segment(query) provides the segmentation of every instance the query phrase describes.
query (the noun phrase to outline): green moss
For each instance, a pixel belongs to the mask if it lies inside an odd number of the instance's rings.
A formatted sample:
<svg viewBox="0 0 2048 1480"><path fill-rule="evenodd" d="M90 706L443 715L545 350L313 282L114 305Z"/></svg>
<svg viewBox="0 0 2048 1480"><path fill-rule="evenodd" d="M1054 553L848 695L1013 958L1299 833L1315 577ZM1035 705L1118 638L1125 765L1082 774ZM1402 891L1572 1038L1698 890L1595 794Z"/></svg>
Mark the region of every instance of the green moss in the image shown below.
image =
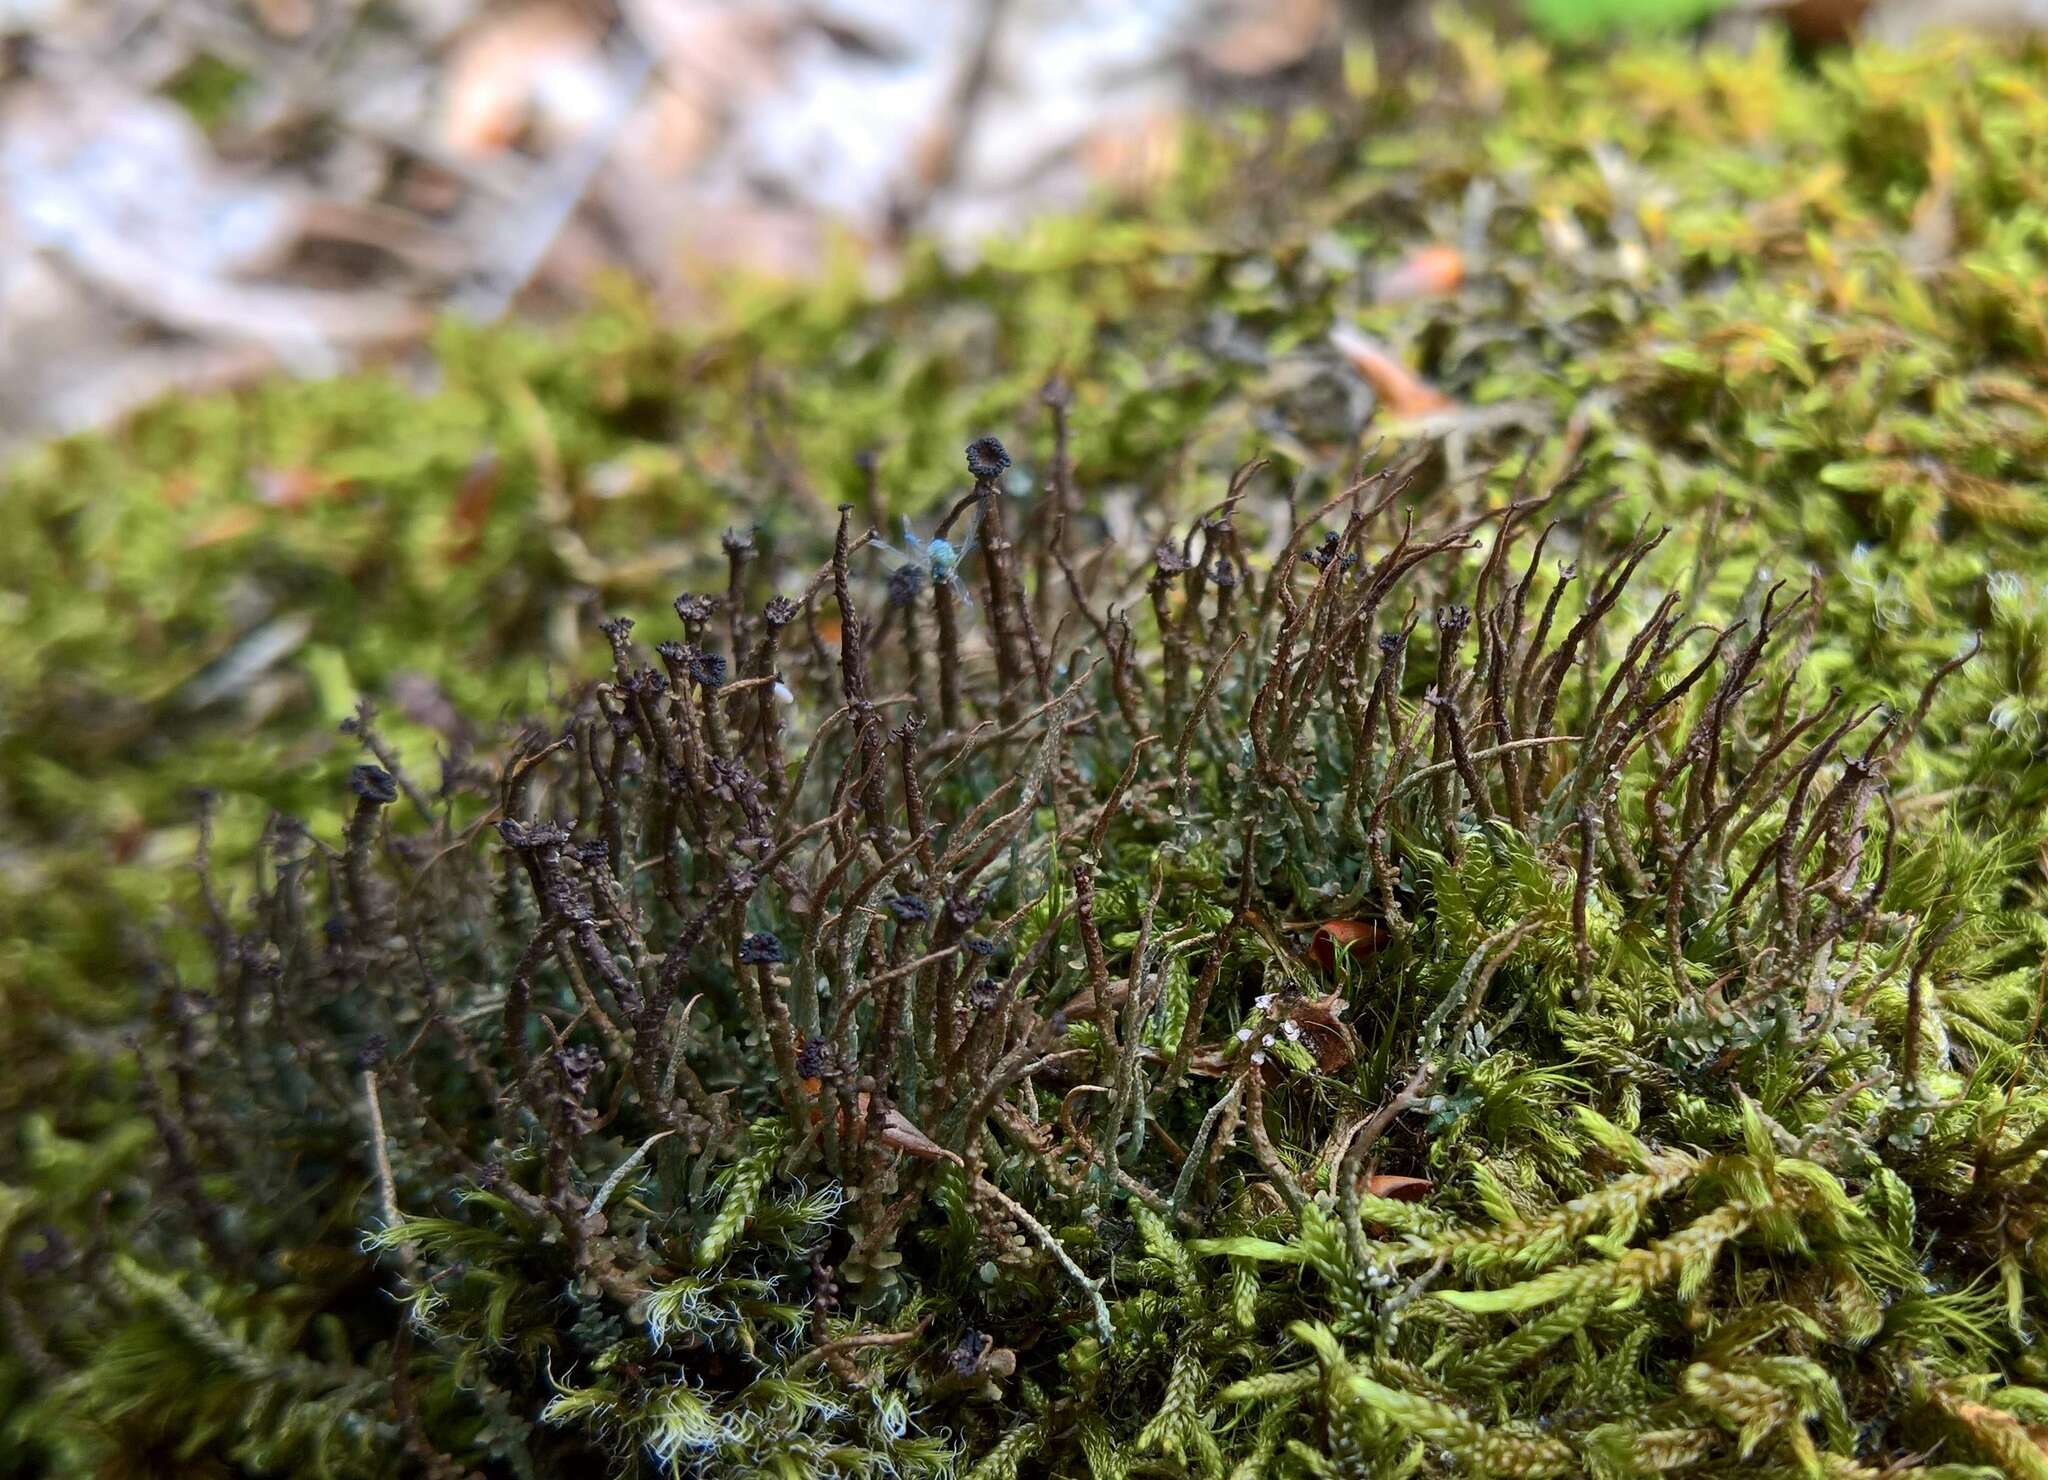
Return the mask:
<svg viewBox="0 0 2048 1480"><path fill-rule="evenodd" d="M186 110L200 126L210 130L227 121L246 93L252 79L244 69L211 54L201 53L188 62L163 84L163 93Z"/></svg>
<svg viewBox="0 0 2048 1480"><path fill-rule="evenodd" d="M1430 1473L1851 1473L1935 1447L2028 1474L2040 1244L2038 982L2044 661L2040 202L2048 59L1958 43L1821 64L1642 47L1595 66L1457 31L1461 84L1450 96L1356 100L1314 126L1255 125L1195 143L1183 186L1149 217L1038 225L965 269L925 258L890 298L735 287L729 324L675 335L622 294L568 335L448 329L430 394L376 375L158 406L111 435L43 448L9 473L0 797L6 831L0 997L22 1134L0 1221L43 1276L6 1275L15 1438L73 1469L102 1460L380 1473L422 1444L498 1473L682 1449L707 1420L745 1448L763 1414L789 1414L790 1471L939 1464L945 1446L897 1449L895 1402L919 1404L981 1473ZM801 589L843 499L869 511L856 453L878 447L879 514L928 514L957 494L958 446L1000 428L1032 490L1051 472L1041 386L1067 381L1075 475L1098 542L1135 561L1172 511L1211 507L1241 457L1274 457L1241 515L1253 597L1276 587L1280 487L1319 504L1395 418L1379 413L1326 333L1361 327L1471 410L1407 432L1423 529L1549 486L1584 588L1639 520L1674 526L1560 698L1559 723L1583 722L1663 590L1698 622L1759 621L1767 587L1825 591L1770 649L1747 735L1770 704L1902 704L1976 632L1984 650L1941 688L1856 839L1824 820L1812 856L1849 849L1893 924L1804 986L1718 1016L1707 988L1789 927L1767 854L1786 800L1667 916L1652 747L1623 766L1585 895L1575 799L1501 834L1446 832L1443 779L1415 787L1375 860L1345 799L1359 764L1342 691L1308 685L1296 752L1256 759L1242 742L1282 615L1243 605L1182 630L1128 588L1144 702L1092 676L1058 815L1101 802L1130 759L1125 709L1162 736L1135 774L1160 787L1088 850L1105 964L1121 980L1156 882L1162 1017L1066 1039L1129 1110L1118 1170L1201 1215L1177 1232L1063 1137L1035 1153L997 1123L985 1182L933 1180L931 1211L881 1232L884 1168L863 1168L852 1208L825 1213L815 1144L753 1190L810 1208L798 1225L718 1222L748 1161L731 1125L789 1113L727 950L747 930L803 935L789 900L715 923L695 1069L729 1108L682 1133L607 1052L628 1121L549 1172L543 1136L502 1146L514 1185L592 1190L658 1128L620 1277L559 1301L567 1255L523 1210L469 1192L409 1109L394 1134L403 1206L463 1243L449 1304L401 1350L381 1286L415 1272L354 1250L377 1215L346 1065L369 1030L405 1044L424 1021L397 958L354 1000L318 995L298 1069L212 1076L188 1106L172 1072L196 1050L173 1031L137 1063L118 1051L148 965L207 981L212 950L162 930L191 900L192 787L212 787L220 875L237 881L273 808L340 847L357 692L379 696L381 740L431 792L438 750L461 756L603 668L599 613L660 613L679 589L724 590L721 528L758 523L754 596ZM1412 932L1339 981L1361 1053L1336 1070L1299 1066L1262 1104L1263 1147L1210 1081L1158 1077L1184 1022L1205 1045L1244 1023L1256 979L1318 986L1289 924L1352 911L1407 918ZM742 1281L824 1247L875 1296L809 1335L923 1335L802 1368ZM1017 949L1062 930L1030 990L1049 1014L1091 969L1072 922L1083 859L1070 847L999 868ZM1374 1112L1429 1053L1451 1076L1389 1142L1384 1167L1437 1183L1427 1208L1315 1183L1341 1128ZM454 1014L492 1014L524 941L479 884L423 937ZM221 1120L296 1127L278 1160L202 1156L184 1185L167 1137L136 1135L136 1084L210 1156ZM702 1329L678 1356L629 1332L642 1299L704 1249ZM1448 240L1468 269L1449 297L1376 303L1371 270ZM488 1159L471 1069L435 1060L419 1092L466 1157ZM1015 1358L999 1405L944 1385L946 1350L969 1324ZM991 751L933 790L933 815L956 818L1029 759ZM1219 992L1193 998L1247 868L1262 924L1231 937ZM735 1334L709 1421L671 1387ZM802 715L839 703L823 651L791 662ZM1512 927L1526 927L1471 1036L1452 1029ZM1398 694L1412 723L1432 675L1439 645L1425 623ZM1474 592L1471 563L1404 587L1424 611ZM914 1041L892 1098L923 1116L937 1094ZM1172 1154L1207 1134L1231 1148L1183 1193ZM483 816L458 767L438 849ZM1221 718L1188 728L1185 780L1168 755L1211 676ZM925 1128L958 1156L982 1147L966 1111ZM229 899L234 924L282 947L295 933ZM1046 1238L1104 1295L1111 1351L1086 1300ZM1013 505L1026 550L1045 536L1038 494ZM472 839L443 868L474 883L491 864ZM1697 727L1722 667L1667 718ZM1011 719L977 671L966 715ZM1016 1110L1056 1126L1063 1100L1042 1087ZM1049 641L1065 581L1027 564L1044 597ZM1808 820L1845 772L1821 751ZM201 1008L198 1044L224 1055L234 1034ZM1484 787L1504 814L1514 774L1494 757ZM96 1193L123 1253L93 1246ZM269 645L261 676L217 681ZM598 815L560 779L563 816Z"/></svg>

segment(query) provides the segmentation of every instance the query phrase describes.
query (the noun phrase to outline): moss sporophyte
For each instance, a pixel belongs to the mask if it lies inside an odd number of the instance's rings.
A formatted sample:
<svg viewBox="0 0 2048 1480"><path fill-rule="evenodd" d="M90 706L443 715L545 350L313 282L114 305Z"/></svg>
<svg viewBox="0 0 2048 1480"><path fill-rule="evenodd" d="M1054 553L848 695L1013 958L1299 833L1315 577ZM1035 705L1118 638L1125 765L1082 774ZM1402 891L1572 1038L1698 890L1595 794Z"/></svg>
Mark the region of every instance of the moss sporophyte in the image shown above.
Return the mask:
<svg viewBox="0 0 2048 1480"><path fill-rule="evenodd" d="M619 314L557 344L451 345L451 388L417 404L366 381L164 408L112 440L49 450L12 485L28 533L3 547L47 644L8 649L7 808L42 842L18 958L70 984L8 1029L120 1069L24 1055L25 1084L73 1071L92 1096L44 1095L0 1194L7 1467L56 1473L422 1475L1976 1476L2044 1474L2048 1068L2042 1052L2044 575L2033 200L2048 67L2028 49L1849 55L1819 65L1644 49L1586 68L1457 30L1463 90L1410 106L1363 98L1145 225L1095 218L875 303L766 299L749 325L688 346ZM357 493L232 535L213 529L247 448L345 465ZM226 720L150 665L293 629L310 651ZM1352 321L1450 404L1382 444L1371 390L1328 339ZM1444 293L1375 301L1365 267L1470 223L1465 270ZM196 779L217 785L194 825L109 867L93 807L123 797L156 828ZM894 570L866 549L902 513L929 535ZM503 443L484 520L477 441ZM1939 205L1947 257L1914 228Z"/></svg>

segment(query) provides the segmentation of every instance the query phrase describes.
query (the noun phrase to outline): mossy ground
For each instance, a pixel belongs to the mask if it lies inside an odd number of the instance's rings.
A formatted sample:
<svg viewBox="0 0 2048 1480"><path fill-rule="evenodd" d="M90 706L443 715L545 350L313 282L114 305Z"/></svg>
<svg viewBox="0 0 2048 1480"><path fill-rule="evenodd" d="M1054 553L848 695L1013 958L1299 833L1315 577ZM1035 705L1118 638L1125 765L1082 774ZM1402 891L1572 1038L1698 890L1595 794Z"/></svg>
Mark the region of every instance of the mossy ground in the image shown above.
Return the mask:
<svg viewBox="0 0 2048 1480"><path fill-rule="evenodd" d="M718 333L658 332L625 296L567 336L449 330L429 395L374 376L159 407L115 435L49 447L9 473L0 762L9 835L1 987L18 1135L4 1206L11 1441L24 1466L354 1471L443 1462L517 1473L521 1452L582 1462L611 1436L624 1467L801 1414L811 1468L938 1465L954 1441L988 1473L1200 1473L1254 1462L1299 1472L1867 1472L1913 1451L2038 1475L2041 1156L2040 872L2048 342L2036 288L2048 263L2048 58L1965 43L1804 63L1644 49L1587 65L1458 33L1455 90L1243 125L1192 146L1185 181L1150 218L1049 223L964 270L929 261L881 303L844 288L743 294ZM653 1282L674 1305L642 1351L648 1294L584 1290L568 1337L519 1206L447 1201L428 1160L404 1161L404 1259L467 1264L482 1279L409 1358L376 1320L382 1267L350 1251L378 1212L346 1117L309 1123L308 1203L273 1226L247 1203L277 1167L180 1168L135 1103L179 1062L123 1047L150 966L206 977L204 946L157 944L191 899L192 787L216 790L216 856L245 860L274 808L338 845L357 748L335 731L366 691L406 768L430 776L437 749L495 757L503 729L602 668L597 618L721 583L720 529L758 525L754 581L796 595L833 531L836 504L930 520L959 489L958 448L994 428L1016 454L1014 522L1040 508L1054 461L1042 387L1068 385L1073 486L1096 531L1135 564L1256 454L1272 460L1242 521L1247 576L1275 579L1287 485L1305 510L1337 491L1377 437L1413 463L1419 530L1549 487L1585 576L1640 523L1672 526L1562 712L1581 715L1665 590L1698 622L1754 621L1772 583L1821 590L1768 669L1798 704L1900 703L1981 633L1887 773L1896 818L1871 817L1851 882L1876 883L1876 836L1895 845L1882 912L1915 924L1837 971L1864 1038L1823 1054L1801 1013L1705 1022L1629 874L1660 863L1636 772L1589 924L1571 918L1577 842L1533 819L1446 870L1446 839L1415 818L1396 874L1425 934L1338 984L1366 1053L1269 1096L1271 1147L1233 1138L1188 1244L1098 1165L1041 1148L996 1161L988 1194L1029 1206L1112 1297L1113 1353L1044 1244L951 1173L905 1255L912 1287L823 1336L929 1334L842 1364L776 1359L707 1418L642 1372L666 1343L783 1352L776 1324L820 1335L786 1300L822 1247L844 1264L847 1213L786 1140L760 1043L725 1023L733 1114L757 1130L653 1152L651 1205L694 1255ZM1152 930L1186 989L1246 874L1235 831L1197 836L1141 810L1092 850L1108 965L1128 973L1150 886L1166 888ZM1401 1118L1388 1167L1435 1183L1429 1206L1344 1207L1327 1139L1393 1095L1510 927L1534 921L1514 1022L1481 1019L1427 1115ZM1245 936L1195 1043L1254 1024L1245 973L1301 974L1290 925L1380 900L1358 838L1306 829L1251 850L1266 933ZM1279 620L1270 610L1242 659L1178 658L1132 588L1146 682L1192 705L1211 673L1243 721ZM1404 426L1327 342L1334 325L1367 329L1459 405ZM1073 902L1074 877L1050 866L1005 951L1048 939L1047 1011L1086 977L1045 934ZM1450 296L1375 303L1371 269L1450 241L1468 268ZM1230 735L1202 733L1185 807L1213 823L1246 807ZM1185 1150L1218 1097L1210 1080L1154 1106L1159 1129ZM941 1359L970 1326L1015 1360L947 1388ZM1186 1028L1183 1013L1079 1045L1138 1076L1136 1044ZM562 1171L583 1197L663 1120L641 1108L641 1135ZM1158 1144L1111 1139L1125 1175L1175 1190ZM1341 740L1318 737L1300 784L1343 790ZM1111 746L1075 765L1096 806L1129 757ZM344 1068L375 1015L318 1023ZM271 638L285 654L257 680L213 680ZM539 1382L558 1353L626 1379ZM1460 566L1416 598L1470 601L1476 569ZM1603 989L1586 1001L1578 941L1597 944ZM1702 913L1696 967L1731 951ZM222 1279L214 1237L256 1260ZM808 704L838 681L822 666L796 684ZM1162 883L1146 861L1170 840L1182 860ZM1106 671L1084 701L1114 724ZM172 1402L169 1373L212 1374Z"/></svg>

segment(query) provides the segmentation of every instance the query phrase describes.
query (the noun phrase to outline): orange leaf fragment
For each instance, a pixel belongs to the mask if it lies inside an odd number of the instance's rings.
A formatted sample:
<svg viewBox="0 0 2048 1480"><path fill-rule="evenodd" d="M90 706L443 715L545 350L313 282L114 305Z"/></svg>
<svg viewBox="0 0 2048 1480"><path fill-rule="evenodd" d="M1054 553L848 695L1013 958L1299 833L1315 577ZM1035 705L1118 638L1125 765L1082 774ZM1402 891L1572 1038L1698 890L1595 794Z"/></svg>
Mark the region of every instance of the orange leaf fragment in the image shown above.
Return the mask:
<svg viewBox="0 0 2048 1480"><path fill-rule="evenodd" d="M462 564L474 557L481 547L485 529L500 487L498 459L487 453L473 461L465 474L449 514L449 523L457 538L449 557L452 563Z"/></svg>
<svg viewBox="0 0 2048 1480"><path fill-rule="evenodd" d="M1456 402L1415 374L1378 343L1362 333L1339 325L1331 331L1330 341L1368 383L1383 406L1399 417L1421 417L1455 409Z"/></svg>
<svg viewBox="0 0 2048 1480"><path fill-rule="evenodd" d="M255 507L240 505L225 510L193 531L184 542L187 550L201 549L232 541L256 529L261 522L261 515Z"/></svg>
<svg viewBox="0 0 2048 1480"><path fill-rule="evenodd" d="M1455 292L1464 281L1466 266L1464 256L1457 248L1442 243L1415 249L1399 264L1381 274L1375 283L1375 299L1383 303L1442 297Z"/></svg>
<svg viewBox="0 0 2048 1480"><path fill-rule="evenodd" d="M1371 920L1330 920L1317 927L1311 939L1310 956L1325 972L1334 970L1338 951L1342 951L1354 960L1362 959L1387 944L1388 934L1383 925Z"/></svg>
<svg viewBox="0 0 2048 1480"><path fill-rule="evenodd" d="M295 510L337 491L339 482L314 469L303 467L264 468L254 478L258 500L269 506L290 510Z"/></svg>

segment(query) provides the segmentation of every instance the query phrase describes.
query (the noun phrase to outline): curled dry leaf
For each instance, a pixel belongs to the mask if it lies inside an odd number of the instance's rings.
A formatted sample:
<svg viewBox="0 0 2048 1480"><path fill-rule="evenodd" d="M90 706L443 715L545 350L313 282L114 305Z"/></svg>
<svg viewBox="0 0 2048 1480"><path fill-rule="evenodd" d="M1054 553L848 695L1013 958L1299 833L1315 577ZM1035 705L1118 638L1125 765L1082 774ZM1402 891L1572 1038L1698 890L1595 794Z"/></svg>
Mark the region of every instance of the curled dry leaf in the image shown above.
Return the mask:
<svg viewBox="0 0 2048 1480"><path fill-rule="evenodd" d="M1259 4L1235 7L1222 29L1199 47L1199 54L1205 64L1229 75L1244 77L1264 76L1302 63L1330 32L1336 9L1330 0L1268 0Z"/></svg>
<svg viewBox="0 0 2048 1480"><path fill-rule="evenodd" d="M1430 1179L1411 1176L1384 1174L1370 1174L1359 1177L1358 1182L1360 1190L1371 1197L1409 1203L1424 1202L1434 1185ZM1377 1236L1384 1236L1388 1231L1384 1225L1368 1221L1367 1227Z"/></svg>
<svg viewBox="0 0 2048 1480"><path fill-rule="evenodd" d="M1852 37L1871 8L1871 0L1781 0L1777 7L1788 29L1801 41L1810 46L1844 42Z"/></svg>
<svg viewBox="0 0 2048 1480"><path fill-rule="evenodd" d="M1355 1033L1342 1018L1349 1008L1342 996L1334 993L1325 996L1294 999L1285 1005L1285 1016L1300 1029L1302 1042L1314 1056L1321 1071L1327 1074L1340 1072L1358 1057L1359 1043Z"/></svg>
<svg viewBox="0 0 2048 1480"><path fill-rule="evenodd" d="M588 21L570 6L543 2L496 15L463 39L449 60L445 83L442 141L456 156L473 160L512 149L531 126L554 139L576 139L604 117L608 80L597 37Z"/></svg>
<svg viewBox="0 0 2048 1480"><path fill-rule="evenodd" d="M1340 993L1322 996L1289 998L1275 1009L1279 1024L1292 1024L1298 1035L1296 1041L1312 1055L1322 1074L1339 1073L1357 1059L1360 1046L1355 1033L1343 1019L1349 1007ZM1201 1045L1189 1056L1189 1072L1204 1077L1218 1077L1244 1069L1246 1062L1238 1042ZM1267 1058L1261 1075L1268 1084L1284 1079L1288 1071L1276 1058Z"/></svg>
<svg viewBox="0 0 2048 1480"><path fill-rule="evenodd" d="M894 1107L884 1109L882 1144L921 1160L961 1162L958 1157L934 1141ZM841 1111L839 1133L849 1141L857 1141L865 1135L871 1096L864 1092L857 1095L855 1112L851 1120ZM821 1092L822 1081L815 1076L802 1080L803 1089L815 1100L809 1111L813 1124L822 1119L823 1109L816 1101Z"/></svg>
<svg viewBox="0 0 2048 1480"><path fill-rule="evenodd" d="M1371 387L1381 403L1398 417L1419 417L1455 410L1456 402L1403 365L1389 350L1364 334L1340 325L1331 330L1330 341Z"/></svg>
<svg viewBox="0 0 2048 1480"><path fill-rule="evenodd" d="M1162 184L1172 173L1178 161L1185 130L1185 116L1172 109L1156 109L1105 123L1081 140L1078 151L1084 168L1091 179L1114 192L1137 193Z"/></svg>
<svg viewBox="0 0 2048 1480"><path fill-rule="evenodd" d="M311 0L256 0L252 7L261 25L272 36L286 40L293 40L303 37L311 30L319 16Z"/></svg>
<svg viewBox="0 0 2048 1480"><path fill-rule="evenodd" d="M921 1160L934 1161L943 1160L961 1164L960 1158L935 1142L899 1112L891 1108L884 1112L883 1143ZM867 1097L860 1096L864 1108Z"/></svg>
<svg viewBox="0 0 2048 1480"><path fill-rule="evenodd" d="M1365 1191L1371 1196L1406 1202L1421 1202L1435 1185L1430 1179L1412 1176L1373 1174L1363 1178Z"/></svg>
<svg viewBox="0 0 2048 1480"><path fill-rule="evenodd" d="M1326 972L1334 970L1338 953L1342 951L1354 960L1359 960L1383 947L1387 943L1388 935L1383 925L1370 920L1331 920L1318 926L1311 939L1309 954L1318 966Z"/></svg>

